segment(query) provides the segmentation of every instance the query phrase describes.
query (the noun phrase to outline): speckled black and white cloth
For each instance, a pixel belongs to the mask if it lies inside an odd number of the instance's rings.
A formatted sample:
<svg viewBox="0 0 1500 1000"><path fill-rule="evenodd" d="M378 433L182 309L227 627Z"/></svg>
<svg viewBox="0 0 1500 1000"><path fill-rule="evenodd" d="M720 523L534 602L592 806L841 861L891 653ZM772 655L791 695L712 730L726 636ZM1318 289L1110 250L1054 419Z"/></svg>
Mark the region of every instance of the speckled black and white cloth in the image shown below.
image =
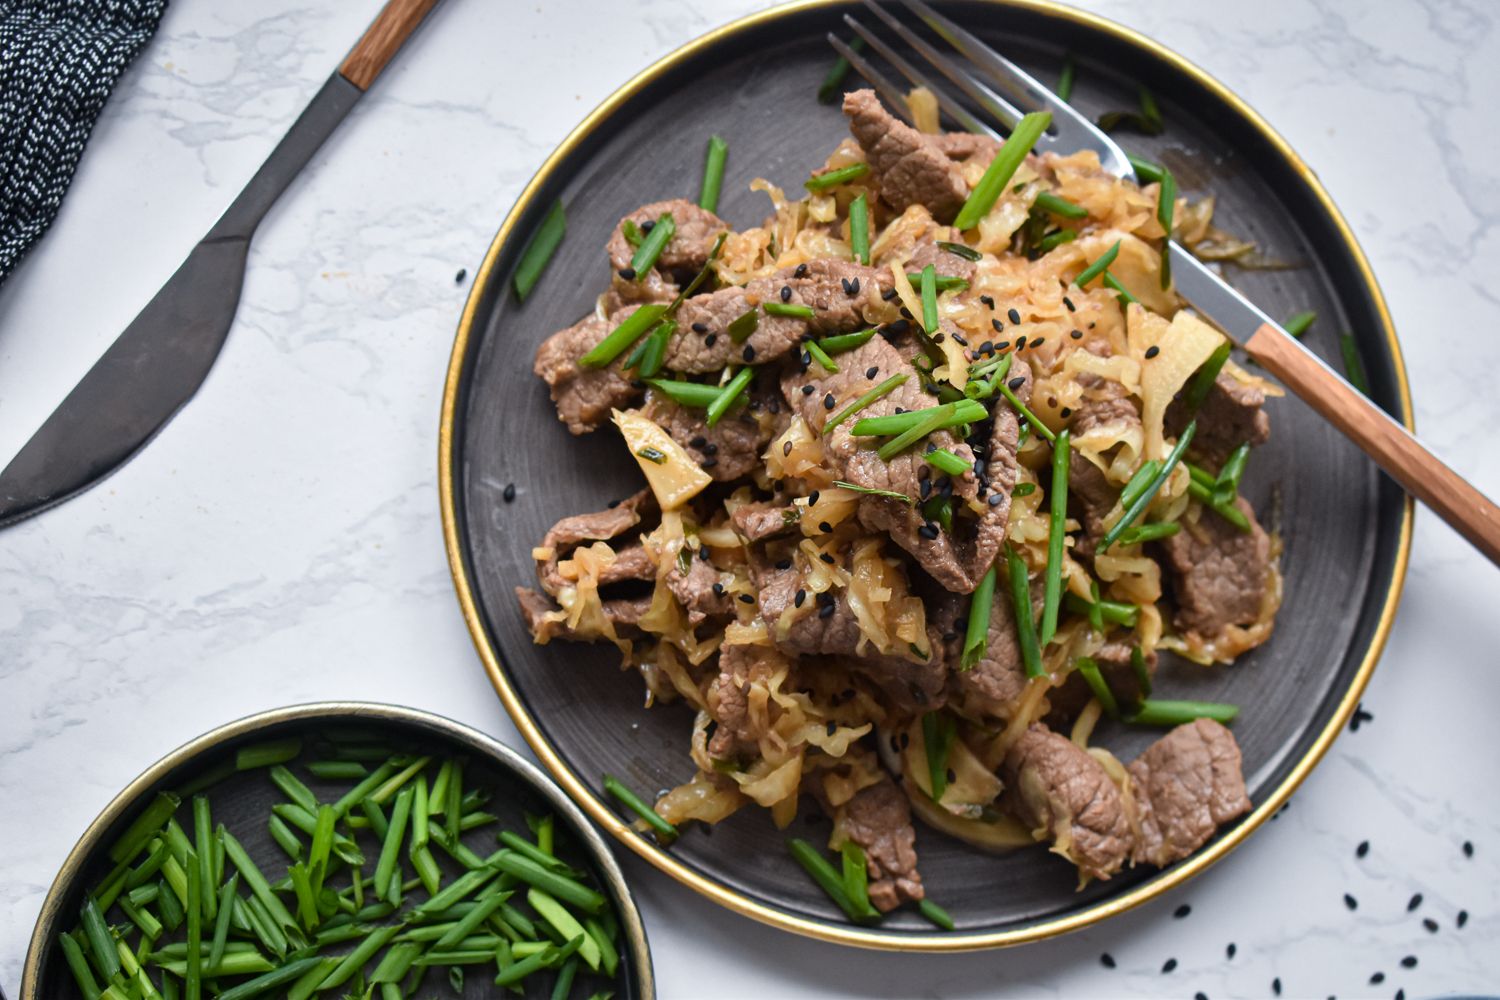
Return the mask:
<svg viewBox="0 0 1500 1000"><path fill-rule="evenodd" d="M0 0L0 282L4 281L53 220L70 183L94 123L119 76L152 37L168 0Z"/></svg>

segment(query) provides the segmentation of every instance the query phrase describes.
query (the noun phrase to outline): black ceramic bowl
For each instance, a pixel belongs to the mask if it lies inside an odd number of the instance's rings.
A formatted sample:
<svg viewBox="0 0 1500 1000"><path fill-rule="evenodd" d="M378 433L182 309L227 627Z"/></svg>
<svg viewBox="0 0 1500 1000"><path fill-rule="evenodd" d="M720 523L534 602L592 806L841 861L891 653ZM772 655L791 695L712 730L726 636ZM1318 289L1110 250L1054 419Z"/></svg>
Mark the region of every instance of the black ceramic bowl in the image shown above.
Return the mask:
<svg viewBox="0 0 1500 1000"><path fill-rule="evenodd" d="M814 0L758 14L706 35L642 72L587 118L546 162L504 222L481 267L458 332L444 401L440 474L447 546L462 609L497 690L534 750L590 815L671 876L733 909L784 928L840 942L910 950L962 949L1016 943L1074 929L1137 905L1215 862L1275 811L1319 759L1355 706L1387 633L1404 573L1410 537L1410 504L1355 448L1294 397L1271 401L1272 440L1252 458L1244 491L1259 511L1279 510L1286 594L1274 638L1229 669L1166 663L1158 685L1164 696L1229 701L1245 707L1235 725L1255 810L1189 860L1163 871L1139 868L1076 892L1073 868L1037 848L994 857L923 827L917 839L925 885L958 922L956 933L938 934L912 911L893 914L877 928L851 927L789 857L767 814L747 808L708 834L694 829L666 852L626 828L601 794L601 773L612 772L650 792L685 781L694 770L686 752L691 716L680 706L643 710L640 678L620 671L613 649L531 644L511 591L535 578L530 550L560 515L594 510L639 488L639 471L611 430L573 439L560 422L529 362L541 340L587 313L608 279L603 245L620 216L645 202L697 193L707 137L724 136L730 149L720 213L739 228L761 223L771 206L746 184L759 175L793 192L848 131L839 109L813 99L832 56L823 37L860 4ZM937 2L938 7L1046 81L1054 80L1066 53L1078 62L1075 104L1087 113L1134 105L1141 82L1157 95L1168 127L1160 137L1124 136L1132 151L1167 164L1188 196L1216 195L1216 223L1297 267L1288 271L1229 271L1233 282L1274 317L1317 309L1308 344L1338 367L1338 330L1353 330L1377 400L1404 420L1409 410L1400 356L1380 294L1352 235L1311 171L1249 107L1201 71L1142 36L1076 10L1033 2ZM568 235L530 298L518 305L508 286L527 237L557 197L567 204ZM1156 733L1102 728L1099 740L1130 760Z"/></svg>

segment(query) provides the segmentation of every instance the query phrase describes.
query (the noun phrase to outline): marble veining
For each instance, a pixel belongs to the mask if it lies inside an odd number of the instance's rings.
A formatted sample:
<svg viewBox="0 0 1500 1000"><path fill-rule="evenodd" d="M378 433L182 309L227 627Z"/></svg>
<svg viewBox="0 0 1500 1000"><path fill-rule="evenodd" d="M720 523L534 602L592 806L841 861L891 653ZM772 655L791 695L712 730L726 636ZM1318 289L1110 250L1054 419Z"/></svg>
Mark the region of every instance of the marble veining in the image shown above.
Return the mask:
<svg viewBox="0 0 1500 1000"><path fill-rule="evenodd" d="M0 983L14 992L34 918L52 876L77 835L117 789L158 756L205 729L257 709L322 698L355 697L406 703L442 712L521 744L483 676L454 603L441 545L435 477L437 413L452 332L474 268L506 208L558 139L617 84L673 47L760 4L747 0L557 0L520 4L448 0L265 221L254 245L236 329L201 394L141 457L88 495L0 536ZM1493 989L1500 970L1500 817L1489 737L1500 690L1493 654L1497 574L1431 515L1420 514L1404 603L1364 706L1375 717L1342 737L1286 811L1226 861L1167 897L1090 931L1008 952L928 958L843 951L767 929L718 909L625 855L645 910L664 996L732 996L1267 995L1278 977L1287 996L1428 995ZM1422 436L1488 493L1500 496L1499 399L1480 378L1499 368L1500 138L1492 122L1500 81L1496 6L1483 0L1430 0L1378 5L1345 0L1271 0L1256 4L1090 0L1081 5L1160 39L1227 82L1277 126L1326 183L1373 260L1404 342ZM262 0L254 4L174 3L157 37L109 102L55 227L0 294L0 461L13 454L220 213L375 12L378 3Z"/></svg>

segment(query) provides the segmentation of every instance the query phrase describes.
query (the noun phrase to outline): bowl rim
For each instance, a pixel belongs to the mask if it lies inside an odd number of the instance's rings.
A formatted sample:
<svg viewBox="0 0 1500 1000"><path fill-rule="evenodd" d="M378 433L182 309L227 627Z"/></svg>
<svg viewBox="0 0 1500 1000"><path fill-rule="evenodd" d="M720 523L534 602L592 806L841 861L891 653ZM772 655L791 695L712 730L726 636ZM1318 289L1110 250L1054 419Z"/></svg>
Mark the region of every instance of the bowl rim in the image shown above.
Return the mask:
<svg viewBox="0 0 1500 1000"><path fill-rule="evenodd" d="M64 896L94 855L103 845L103 837L113 825L172 772L231 741L274 725L321 720L333 722L391 722L418 727L468 745L539 792L568 821L595 865L616 906L629 947L641 1000L656 1000L655 978L646 932L639 910L614 853L584 812L546 773L509 747L475 728L434 713L405 706L356 701L323 701L283 707L252 714L219 726L175 748L151 765L114 796L89 825L64 860L48 891L28 945L19 992L19 1000L40 1000L39 982L49 943L55 938Z"/></svg>
<svg viewBox="0 0 1500 1000"><path fill-rule="evenodd" d="M1391 577L1369 645L1345 693L1305 754L1248 817L1196 854L1127 891L1071 913L1008 930L950 934L891 934L799 916L760 902L691 869L630 827L580 779L550 744L522 702L487 631L465 563L454 460L457 449L458 411L480 308L493 283L500 252L555 171L598 128L635 95L684 62L731 37L793 15L848 6L851 0L792 0L716 27L661 57L613 91L566 136L527 183L502 222L478 269L458 325L446 377L440 415L438 480L445 549L460 608L488 676L518 730L565 791L602 827L669 877L733 911L772 926L815 939L871 949L910 952L958 952L1010 946L1055 937L1121 914L1172 890L1225 857L1278 811L1324 756L1358 704L1389 637L1408 568L1413 533L1414 501L1404 496ZM1234 110L1292 170L1335 228L1379 320L1379 332L1389 353L1400 411L1395 417L1410 430L1415 430L1407 371L1387 303L1365 255L1348 224L1315 173L1269 123L1232 90L1192 62L1145 35L1106 18L1048 0L982 0L994 6L1044 15L1101 33L1141 51L1187 77Z"/></svg>

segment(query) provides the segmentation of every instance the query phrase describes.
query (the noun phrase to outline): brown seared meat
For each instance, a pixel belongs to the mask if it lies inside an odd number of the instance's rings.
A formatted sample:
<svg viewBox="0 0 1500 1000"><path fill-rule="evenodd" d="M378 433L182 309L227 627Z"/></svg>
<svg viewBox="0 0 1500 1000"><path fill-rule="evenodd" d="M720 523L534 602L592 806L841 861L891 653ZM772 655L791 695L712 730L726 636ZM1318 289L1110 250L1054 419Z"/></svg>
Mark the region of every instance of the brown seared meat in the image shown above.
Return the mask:
<svg viewBox="0 0 1500 1000"><path fill-rule="evenodd" d="M706 700L716 726L708 744L709 755L717 760L732 760L757 751L757 741L761 734L751 721L747 692L751 683L771 676L777 666L775 653L761 646L731 645L723 647L719 655L719 675L710 686Z"/></svg>
<svg viewBox="0 0 1500 1000"><path fill-rule="evenodd" d="M905 266L907 273L920 273L926 266L933 265L936 275L957 278L967 282L972 282L976 269L976 264L937 245L936 241L917 243Z"/></svg>
<svg viewBox="0 0 1500 1000"><path fill-rule="evenodd" d="M534 372L546 382L560 418L574 435L590 432L609 419L611 410L627 406L640 395L640 390L622 370L625 354L604 368L583 368L577 360L598 344L633 311L632 307L615 313L606 320L591 316L553 335L541 344L535 356Z"/></svg>
<svg viewBox="0 0 1500 1000"><path fill-rule="evenodd" d="M642 514L655 512L655 501L649 490L642 490L612 507L602 511L566 517L556 522L543 538L541 545L550 554L537 560L538 580L548 593L555 596L561 587L569 584L559 573L558 564L580 546L599 541L611 542L642 522ZM655 567L639 544L621 545L617 543L612 545L616 552L615 560L600 577L601 585L629 580L649 580L655 577Z"/></svg>
<svg viewBox="0 0 1500 1000"><path fill-rule="evenodd" d="M984 653L973 667L963 670L960 665L969 600L947 593L925 598L929 617L943 637L947 661L950 665L949 686L951 700L961 703L965 712L1000 718L1008 716L1010 707L1025 689L1027 679L1019 647L1011 601L1004 587L999 587L993 601Z"/></svg>
<svg viewBox="0 0 1500 1000"><path fill-rule="evenodd" d="M711 563L698 556L688 556L686 572L680 563L669 567L665 582L668 588L687 613L689 626L695 628L709 617L729 616L731 612L730 598L724 591L719 572Z"/></svg>
<svg viewBox="0 0 1500 1000"><path fill-rule="evenodd" d="M597 642L600 636L575 634L565 622L543 621L543 615L560 609L547 595L529 588L516 587L515 592L525 625L537 644L545 644L554 638L568 641ZM605 599L602 603L604 614L622 639L637 637L644 634L638 627L638 623L650 608L651 596L642 596Z"/></svg>
<svg viewBox="0 0 1500 1000"><path fill-rule="evenodd" d="M924 205L938 221L951 221L970 193L959 168L932 136L921 133L897 119L886 110L872 90L864 89L845 94L842 109L850 121L850 131L863 150L879 185L881 199L899 213L914 203Z"/></svg>
<svg viewBox="0 0 1500 1000"><path fill-rule="evenodd" d="M1269 418L1262 408L1266 396L1261 388L1243 383L1226 373L1220 373L1196 414L1197 428L1189 449L1190 454L1215 473L1232 451L1244 442L1257 446L1268 440L1270 432ZM1166 415L1166 429L1174 435L1179 435L1193 417L1180 397L1169 406Z"/></svg>
<svg viewBox="0 0 1500 1000"><path fill-rule="evenodd" d="M801 508L793 505L784 505L760 501L743 504L732 513L731 521L736 532L748 542L754 543L788 532L799 523Z"/></svg>
<svg viewBox="0 0 1500 1000"><path fill-rule="evenodd" d="M1271 578L1270 538L1257 521L1253 510L1243 498L1236 498L1235 506L1250 521L1250 532L1243 532L1207 508L1196 523L1183 522L1182 530L1160 542L1172 574L1177 611L1173 620L1178 629L1210 640L1222 634L1229 625L1247 625L1259 620Z"/></svg>
<svg viewBox="0 0 1500 1000"><path fill-rule="evenodd" d="M908 799L888 776L879 783L862 790L836 811L835 825L864 850L866 856L870 899L877 909L887 912L908 901L921 901L924 897L924 889L917 868L918 859L914 847L915 838Z"/></svg>
<svg viewBox="0 0 1500 1000"><path fill-rule="evenodd" d="M728 482L748 476L760 461L761 454L774 433L775 419L766 402L772 402L778 409L783 405L769 377L760 380L770 392L751 392L749 403L730 411L713 427L708 426L705 410L682 406L651 391L642 412L668 432L701 468L717 481Z"/></svg>
<svg viewBox="0 0 1500 1000"><path fill-rule="evenodd" d="M730 225L711 212L682 198L644 205L623 218L612 232L607 247L612 273L612 300L621 304L633 302L666 302L677 295L680 283L684 283L704 267L718 234L730 230ZM623 234L623 223L628 219L648 233L663 213L672 215L675 228L673 238L667 243L651 272L647 275L637 276L628 270L635 251Z"/></svg>
<svg viewBox="0 0 1500 1000"><path fill-rule="evenodd" d="M1191 854L1204 844L1221 825L1248 812L1251 807L1243 778L1241 753L1231 732L1216 721L1200 719L1177 727L1149 747L1127 768L1132 778L1141 825L1141 837L1134 850L1134 860L1164 866Z"/></svg>
<svg viewBox="0 0 1500 1000"><path fill-rule="evenodd" d="M666 368L689 373L717 371L730 364L770 364L787 354L807 335L852 331L895 312L881 297L891 286L888 270L835 260L817 260L749 281L744 287L732 286L686 300L677 313L678 328L667 346ZM807 306L815 311L812 320L767 314L758 307L768 301ZM752 310L758 312L756 330L737 344L728 333L731 323Z"/></svg>
<svg viewBox="0 0 1500 1000"><path fill-rule="evenodd" d="M1121 868L1131 850L1131 832L1121 796L1101 764L1070 740L1038 724L1033 726L1010 748L1002 764L1001 776L1006 785L1001 804L1031 829L1053 841L1057 849L1071 860L1085 877L1107 879Z"/></svg>
<svg viewBox="0 0 1500 1000"><path fill-rule="evenodd" d="M965 132L944 132L930 137L935 146L951 159L958 161L964 161L976 156L987 165L999 150L1001 143L988 136Z"/></svg>
<svg viewBox="0 0 1500 1000"><path fill-rule="evenodd" d="M1108 642L1093 655L1102 678L1123 712L1128 710L1146 697L1146 691L1131 661L1132 646L1127 642L1117 640ZM1092 691L1083 677L1075 670L1068 674L1064 682L1048 694L1050 709L1047 718L1049 724L1059 728L1072 722L1092 697ZM1154 648L1144 658L1147 682L1155 675L1158 658Z"/></svg>

